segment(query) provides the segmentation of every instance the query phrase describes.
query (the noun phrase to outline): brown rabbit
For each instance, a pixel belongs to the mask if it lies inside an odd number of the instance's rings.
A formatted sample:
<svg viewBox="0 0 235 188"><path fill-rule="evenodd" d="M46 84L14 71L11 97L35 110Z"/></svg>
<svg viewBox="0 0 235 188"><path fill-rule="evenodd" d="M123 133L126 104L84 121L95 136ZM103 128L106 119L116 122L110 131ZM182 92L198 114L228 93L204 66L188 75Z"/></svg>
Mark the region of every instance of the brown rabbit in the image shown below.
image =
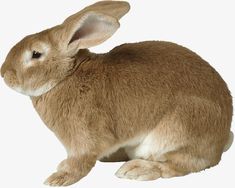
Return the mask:
<svg viewBox="0 0 235 188"><path fill-rule="evenodd" d="M97 160L106 161L127 161L116 173L117 177L139 180L153 180L161 177L166 178L185 175L193 172L197 172L215 165L220 161L222 153L232 145L233 135L230 131L232 116L232 99L226 84L217 72L205 61L196 54L186 48L170 42L153 41L122 45L105 54L94 54L85 49L101 43L110 37L119 27L119 19L129 11L129 3L119 1L102 1L88 7L65 20L63 24L27 37L13 47L1 69L1 74L8 86L22 93L30 96L34 106L43 121L56 135L67 150L68 156L58 167L58 171L53 174L46 180L46 184L54 186L71 185L87 175Z"/></svg>

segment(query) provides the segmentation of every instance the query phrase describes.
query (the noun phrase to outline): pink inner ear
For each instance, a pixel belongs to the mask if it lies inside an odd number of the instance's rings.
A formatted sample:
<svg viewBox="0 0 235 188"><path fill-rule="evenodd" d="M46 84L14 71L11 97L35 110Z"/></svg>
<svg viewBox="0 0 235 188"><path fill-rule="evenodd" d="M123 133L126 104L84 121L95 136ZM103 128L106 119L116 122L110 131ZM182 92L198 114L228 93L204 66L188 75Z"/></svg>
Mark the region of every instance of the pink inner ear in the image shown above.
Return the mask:
<svg viewBox="0 0 235 188"><path fill-rule="evenodd" d="M78 30L73 36L71 40L69 41L69 45L70 44L76 40L78 40L80 38L80 34Z"/></svg>
<svg viewBox="0 0 235 188"><path fill-rule="evenodd" d="M69 25L69 28L72 29L71 34L71 38L68 45L72 49L78 49L78 48L82 49L91 47L99 44L103 42L112 36L112 35L119 27L119 22L114 18L105 15L92 12L88 14L86 14L77 22L73 22L72 25Z"/></svg>
<svg viewBox="0 0 235 188"><path fill-rule="evenodd" d="M86 30L82 28L76 31L69 43L70 44L75 41L79 39L84 37L85 36L90 34L88 33L92 33L93 28L92 28L91 24L90 26L86 28Z"/></svg>
<svg viewBox="0 0 235 188"><path fill-rule="evenodd" d="M93 16L89 16L84 22L80 28L76 31L69 43L70 44L75 41L79 39L83 38L90 35L94 33L96 29L98 29L97 27L99 23L97 23L97 19Z"/></svg>

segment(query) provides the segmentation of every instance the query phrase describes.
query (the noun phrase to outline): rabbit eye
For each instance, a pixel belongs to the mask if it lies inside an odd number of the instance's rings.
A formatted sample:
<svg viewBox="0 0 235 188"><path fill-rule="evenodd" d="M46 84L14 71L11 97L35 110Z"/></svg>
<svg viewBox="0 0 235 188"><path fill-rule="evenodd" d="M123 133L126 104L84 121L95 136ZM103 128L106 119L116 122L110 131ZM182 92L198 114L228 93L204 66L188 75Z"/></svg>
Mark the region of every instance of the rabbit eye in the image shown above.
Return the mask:
<svg viewBox="0 0 235 188"><path fill-rule="evenodd" d="M33 51L32 55L32 59L39 59L42 55L42 53L35 51Z"/></svg>

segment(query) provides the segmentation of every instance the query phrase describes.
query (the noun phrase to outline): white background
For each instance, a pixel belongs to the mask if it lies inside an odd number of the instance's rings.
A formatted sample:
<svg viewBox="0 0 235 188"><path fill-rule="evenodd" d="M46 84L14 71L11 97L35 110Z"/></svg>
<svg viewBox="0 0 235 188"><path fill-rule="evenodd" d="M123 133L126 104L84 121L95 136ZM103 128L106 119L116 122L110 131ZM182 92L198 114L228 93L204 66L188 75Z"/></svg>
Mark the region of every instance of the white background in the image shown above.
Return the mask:
<svg viewBox="0 0 235 188"><path fill-rule="evenodd" d="M176 0L147 0L143 1L131 0L132 9L130 13L121 20L121 28L110 40L99 46L91 50L95 52L107 52L115 46L122 43L149 40L163 40L172 41L183 45L191 49L199 54L211 64L222 76L227 83L232 93L235 93L234 67L235 59L234 48L235 50L235 26L234 28L235 9L234 0ZM46 187L42 183L47 176L54 171L58 163L66 157L64 149L56 138L46 127L39 118L37 114L34 110L28 97L21 95L10 89L6 86L2 79L0 80L0 187L9 188L15 188L19 187L30 188L41 188ZM0 64L4 61L5 57L12 46L26 35L40 31L60 23L68 16L76 12L85 6L95 2L94 0L60 0L56 1L42 0L1 0L0 5ZM90 174L72 187L78 187L82 188L95 187L129 188L130 187L147 188L192 187L229 187L234 186L234 170L235 164L234 160L235 148L234 144L229 151L224 154L222 160L218 166L202 172L178 178L166 179L161 179L150 182L138 182L118 179L114 175L115 171L120 167L121 163L114 163L106 164L98 162Z"/></svg>

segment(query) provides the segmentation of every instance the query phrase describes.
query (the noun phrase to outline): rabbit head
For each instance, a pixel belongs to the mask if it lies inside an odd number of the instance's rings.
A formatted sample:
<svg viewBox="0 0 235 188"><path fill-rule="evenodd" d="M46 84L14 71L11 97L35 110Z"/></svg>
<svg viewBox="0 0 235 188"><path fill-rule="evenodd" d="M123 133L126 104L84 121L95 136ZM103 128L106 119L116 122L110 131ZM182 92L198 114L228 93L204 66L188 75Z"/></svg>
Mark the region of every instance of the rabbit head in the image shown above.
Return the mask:
<svg viewBox="0 0 235 188"><path fill-rule="evenodd" d="M127 2L117 1L102 1L89 6L65 20L62 24L36 34L31 35L26 37L12 48L7 56L5 61L1 68L1 75L8 86L17 91L26 95L33 96L39 96L49 91L68 76L71 75L77 66L76 60L76 56L79 50L88 48L100 44L112 36L119 27L119 19L129 11L129 5Z"/></svg>

